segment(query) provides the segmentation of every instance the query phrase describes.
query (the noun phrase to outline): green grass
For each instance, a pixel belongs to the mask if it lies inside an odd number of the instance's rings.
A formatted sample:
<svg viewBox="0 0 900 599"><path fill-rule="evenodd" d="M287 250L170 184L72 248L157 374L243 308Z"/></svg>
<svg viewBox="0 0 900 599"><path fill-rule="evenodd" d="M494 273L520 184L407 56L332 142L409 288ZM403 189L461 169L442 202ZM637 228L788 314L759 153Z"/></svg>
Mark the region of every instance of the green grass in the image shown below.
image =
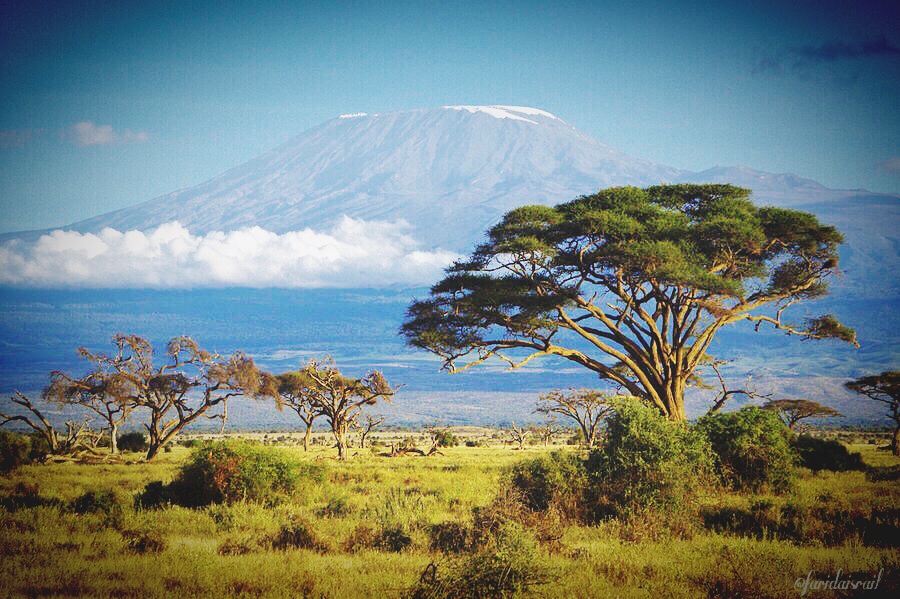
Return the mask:
<svg viewBox="0 0 900 599"><path fill-rule="evenodd" d="M149 510L135 510L132 499L149 481L171 481L190 451L179 446L148 465L129 455L130 463L93 465L67 463L26 466L0 479L0 498L31 493L32 503L7 501L0 509L0 577L8 596L174 597L195 596L340 597L398 597L408 593L429 563L445 572L466 558L430 549L430 527L448 521L471 525L473 508L488 506L497 494L504 471L514 463L550 450L535 446L519 452L503 446L448 448L442 456L388 458L364 449L346 463L333 460L333 450L317 446L307 453L296 447L285 449L298 459L321 463L327 472L321 482L299 485L291 496L271 507L246 502L192 509L175 506ZM705 509L761 514L781 522L802 509L811 514L800 538L777 533L749 536L699 527L686 538L656 534L648 535L624 534L622 522L605 522L596 526L566 525L559 540L539 546L540 563L550 574L550 582L532 587L532 595L547 597L798 597L794 582L812 570L823 579L839 570L860 580L884 570L881 591L900 587L900 540L874 547L865 536L843 527L838 542L828 542L823 518L856 518L900 507L900 484L896 481L871 481L861 472L811 474L806 471L792 494L783 497L728 493L701 498ZM113 490L117 508L109 512L74 513L72 503L87 491ZM869 445L857 445L868 464L883 467L898 465L900 461ZM372 540L384 530L400 531L407 538L397 552ZM284 530L304 530L307 547L276 548Z"/></svg>

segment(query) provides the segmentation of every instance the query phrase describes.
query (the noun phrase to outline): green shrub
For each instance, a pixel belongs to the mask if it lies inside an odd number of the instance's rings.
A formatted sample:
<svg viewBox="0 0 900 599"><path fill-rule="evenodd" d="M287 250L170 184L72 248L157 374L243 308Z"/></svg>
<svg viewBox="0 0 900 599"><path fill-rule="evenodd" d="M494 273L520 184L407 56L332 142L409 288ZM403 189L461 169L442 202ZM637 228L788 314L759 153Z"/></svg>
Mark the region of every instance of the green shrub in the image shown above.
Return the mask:
<svg viewBox="0 0 900 599"><path fill-rule="evenodd" d="M423 572L416 586L411 590L410 595L413 599L437 599L446 598L473 599L478 598L523 596L533 591L534 587L550 582L555 578L550 570L543 565L536 540L526 528L514 522L506 522L497 530L491 543L479 551L450 565L443 572L436 564L430 564Z"/></svg>
<svg viewBox="0 0 900 599"><path fill-rule="evenodd" d="M0 431L0 472L9 472L31 462L31 439L27 436L5 431Z"/></svg>
<svg viewBox="0 0 900 599"><path fill-rule="evenodd" d="M112 489L104 489L100 490L89 490L84 493L72 501L70 505L70 509L77 514L99 514L103 516L104 520L107 525L118 525L122 520L124 512L123 498Z"/></svg>
<svg viewBox="0 0 900 599"><path fill-rule="evenodd" d="M628 518L651 512L665 513L669 517L692 511L697 494L712 484L713 458L707 439L687 424L668 420L656 409L635 401L617 404L615 413L607 419L607 435L605 443L598 449L592 451L586 463L587 476L589 481L588 498L595 518L623 517Z"/></svg>
<svg viewBox="0 0 900 599"><path fill-rule="evenodd" d="M573 519L582 518L582 503L587 481L584 460L576 454L569 452L554 452L535 459L521 462L513 466L510 473L510 484L520 492L524 504L530 509L536 511L545 511L552 505L557 506L564 514Z"/></svg>
<svg viewBox="0 0 900 599"><path fill-rule="evenodd" d="M141 432L135 431L122 434L117 439L117 446L119 450L131 452L143 452L149 450L149 443L146 436Z"/></svg>
<svg viewBox="0 0 900 599"><path fill-rule="evenodd" d="M815 471L825 470L836 471L848 471L852 470L863 471L866 467L859 453L850 453L843 444L835 440L826 440L813 437L809 435L801 435L792 440L792 446L798 455L800 465Z"/></svg>
<svg viewBox="0 0 900 599"><path fill-rule="evenodd" d="M768 488L777 493L784 493L791 488L797 476L795 465L796 455L790 444L792 434L774 412L750 406L735 412L713 414L702 418L697 426L707 437L719 459L719 472L724 482L736 489L758 491Z"/></svg>
<svg viewBox="0 0 900 599"><path fill-rule="evenodd" d="M279 495L290 493L301 479L322 481L324 476L323 468L317 464L302 463L292 460L276 449L262 447L243 442L225 441L206 443L194 450L190 459L181 469L174 481L168 485L157 482L148 484L138 500L140 505L146 507L168 503L173 503L187 507L197 507L220 503L233 503L237 501L250 501L268 503L276 501Z"/></svg>
<svg viewBox="0 0 900 599"><path fill-rule="evenodd" d="M459 445L459 440L450 430L439 430L432 433L437 447L447 448Z"/></svg>

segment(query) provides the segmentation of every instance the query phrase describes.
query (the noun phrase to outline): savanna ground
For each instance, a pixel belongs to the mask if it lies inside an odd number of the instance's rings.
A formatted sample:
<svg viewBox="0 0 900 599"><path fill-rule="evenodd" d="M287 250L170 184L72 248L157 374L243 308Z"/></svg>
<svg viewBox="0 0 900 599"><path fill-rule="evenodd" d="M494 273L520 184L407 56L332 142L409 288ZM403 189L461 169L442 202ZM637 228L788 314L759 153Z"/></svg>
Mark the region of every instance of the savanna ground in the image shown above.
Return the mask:
<svg viewBox="0 0 900 599"><path fill-rule="evenodd" d="M847 591L806 588L805 597L900 596L899 482L860 471L815 473L804 469L791 492L779 496L720 491L701 497L695 525L671 525L663 518L584 525L558 514L523 520L480 562L466 544L481 515L502 508L504 482L513 464L554 451L575 452L576 447L532 445L520 451L494 441L486 446L443 448L442 455L387 457L385 447L361 450L344 462L336 461L333 448L316 444L308 451L276 441L279 435L270 435L266 449L310 465L288 494L269 501L221 503L195 509L180 506L142 507L134 501L151 481L172 481L192 451L180 445L147 464L140 454L125 454L123 463L80 464L71 462L27 465L0 478L0 593L16 597L190 597L408 597L425 576L454 570L460 589L443 589L443 596L493 596L489 589L464 586L478 575L467 570L499 564L503 572L529 570L530 578L510 595L549 597L800 597L803 581L835 579L865 581L881 576L877 589ZM900 465L900 459L852 437L847 448L860 452L868 465L885 472Z"/></svg>

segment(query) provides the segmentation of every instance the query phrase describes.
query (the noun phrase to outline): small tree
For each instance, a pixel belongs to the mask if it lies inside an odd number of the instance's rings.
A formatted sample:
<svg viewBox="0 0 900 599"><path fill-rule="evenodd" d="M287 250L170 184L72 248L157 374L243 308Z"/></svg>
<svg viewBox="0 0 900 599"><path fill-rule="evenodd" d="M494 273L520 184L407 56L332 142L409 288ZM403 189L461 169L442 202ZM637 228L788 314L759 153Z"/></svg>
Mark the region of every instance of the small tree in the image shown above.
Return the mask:
<svg viewBox="0 0 900 599"><path fill-rule="evenodd" d="M540 396L537 411L546 415L557 414L575 421L581 431L585 445L589 448L593 447L597 438L598 428L605 417L611 413L613 409L611 402L613 398L608 394L597 390L585 389L577 390L573 389L567 393L562 391L553 391Z"/></svg>
<svg viewBox="0 0 900 599"><path fill-rule="evenodd" d="M359 447L362 448L366 447L367 438L373 430L384 422L384 417L374 417L368 413L362 422L355 422L355 427L360 435L360 442Z"/></svg>
<svg viewBox="0 0 900 599"><path fill-rule="evenodd" d="M797 423L801 420L809 418L834 417L843 417L843 414L834 409L810 400L801 399L797 400L783 399L781 400L772 400L763 405L761 409L775 411L790 430L794 430Z"/></svg>
<svg viewBox="0 0 900 599"><path fill-rule="evenodd" d="M287 372L277 376L277 390L276 401L279 409L284 405L295 411L305 425L303 444L304 451L308 451L311 432L314 421L320 414L320 409L315 400L315 383L305 371L297 371Z"/></svg>
<svg viewBox="0 0 900 599"><path fill-rule="evenodd" d="M888 406L889 414L895 425L890 446L893 455L900 456L900 371L884 371L880 374L863 377L845 383L846 388L866 396Z"/></svg>
<svg viewBox="0 0 900 599"><path fill-rule="evenodd" d="M555 418L551 417L546 423L537 429L537 433L542 443L545 447L552 443L554 437L560 430L557 422Z"/></svg>
<svg viewBox="0 0 900 599"><path fill-rule="evenodd" d="M0 414L0 426L17 421L22 422L33 430L46 444L48 453L59 455L64 455L72 453L79 449L87 449L91 447L87 442L89 435L88 422L69 421L65 423L66 431L62 435L43 414L33 401L19 391L15 391L15 395L10 397L10 401L28 410L34 417L19 414L15 415Z"/></svg>
<svg viewBox="0 0 900 599"><path fill-rule="evenodd" d="M65 404L82 406L98 414L106 425L110 442L110 453L114 454L118 452L118 427L124 423L137 405L138 388L133 381L116 370L114 364L124 361L125 344L117 344L117 354L112 357L93 353L85 348L79 348L78 354L94 363L94 370L80 378L74 378L60 371L51 372L51 383L44 392L45 399Z"/></svg>
<svg viewBox="0 0 900 599"><path fill-rule="evenodd" d="M512 441L518 444L516 449L522 450L527 440L531 435L532 431L530 428L517 426L515 422L513 422L507 431Z"/></svg>
<svg viewBox="0 0 900 599"><path fill-rule="evenodd" d="M98 365L93 374L97 385L128 389L130 409L147 408L151 419L145 424L149 437L147 460L152 460L158 452L187 426L201 418L225 419L227 400L235 396L270 397L276 393L271 377L257 369L252 360L238 351L225 361L219 356L202 349L194 340L185 336L173 338L167 346L166 361L161 365L155 367L153 348L148 341L136 335L117 334L113 339L117 350L112 354L86 354ZM212 413L217 406L222 406L223 412Z"/></svg>
<svg viewBox="0 0 900 599"><path fill-rule="evenodd" d="M375 405L381 399L388 401L395 391L379 371L373 371L361 378L345 377L330 358L323 361L310 360L302 372L309 378L312 401L318 412L327 419L335 438L339 459L345 459L345 451L348 445L348 434L365 406Z"/></svg>

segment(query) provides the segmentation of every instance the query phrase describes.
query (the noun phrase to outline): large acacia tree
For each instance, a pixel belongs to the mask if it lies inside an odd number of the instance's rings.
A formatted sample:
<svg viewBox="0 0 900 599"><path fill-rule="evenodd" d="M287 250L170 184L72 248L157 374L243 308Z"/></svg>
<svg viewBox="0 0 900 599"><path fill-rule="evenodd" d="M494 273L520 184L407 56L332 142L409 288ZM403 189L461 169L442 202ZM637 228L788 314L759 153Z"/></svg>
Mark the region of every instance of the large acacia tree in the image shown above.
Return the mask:
<svg viewBox="0 0 900 599"><path fill-rule="evenodd" d="M729 185L676 185L645 188L612 188L553 207L527 206L509 211L468 258L451 266L431 291L429 299L412 302L402 329L410 344L441 355L446 369L453 373L496 357L517 368L540 356L558 356L576 363L651 403L671 419L684 420L684 392L695 370L712 359L707 352L716 333L726 326L741 322L772 326L788 334L809 338L836 338L856 344L855 333L828 315L793 324L784 319L785 310L795 303L826 294L828 276L836 270L841 234L809 213L780 208L754 206L747 190Z"/></svg>

